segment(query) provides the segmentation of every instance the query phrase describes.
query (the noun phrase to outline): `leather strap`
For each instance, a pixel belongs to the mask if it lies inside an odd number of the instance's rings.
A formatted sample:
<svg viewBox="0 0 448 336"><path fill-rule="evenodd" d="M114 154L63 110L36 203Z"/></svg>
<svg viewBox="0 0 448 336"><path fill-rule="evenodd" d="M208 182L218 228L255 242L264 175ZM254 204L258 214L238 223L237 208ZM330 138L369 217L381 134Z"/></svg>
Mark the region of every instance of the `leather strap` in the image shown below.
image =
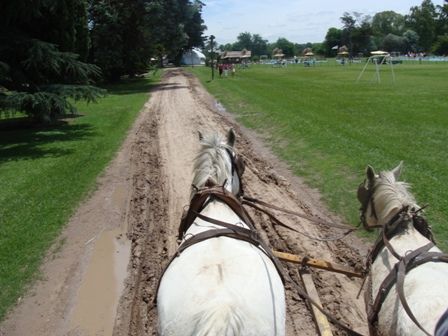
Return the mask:
<svg viewBox="0 0 448 336"><path fill-rule="evenodd" d="M178 234L178 239L182 240L183 236L195 220L197 213L200 213L209 198L214 197L228 205L242 220L247 225L252 229L255 229L252 219L250 217L243 207L240 201L231 193L227 191L224 187L216 186L208 188L200 189L194 196L191 201L188 211L183 217L180 224Z"/></svg>
<svg viewBox="0 0 448 336"><path fill-rule="evenodd" d="M400 257L398 261L388 275L383 281L380 286L374 302L367 307L368 315L369 328L373 329L376 324L379 312L381 309L382 305L394 284L396 284L396 288L399 299L406 312L411 319L422 331L428 335L430 335L421 325L416 318L408 304L404 291L404 283L406 274L413 269L427 262L443 262L448 263L448 255L440 252L429 252L430 249L436 245L431 242L413 251L404 257ZM371 288L368 288L368 292L371 292Z"/></svg>
<svg viewBox="0 0 448 336"><path fill-rule="evenodd" d="M322 224L327 226L341 229L345 229L350 231L356 231L357 229L351 226L343 225L330 222L317 218L317 217L305 215L300 213L282 208L265 202L255 198L248 196L244 195L242 196L243 204L250 205L248 206L253 206L253 204L259 204L265 207L269 208L289 214L306 219L314 223Z"/></svg>
<svg viewBox="0 0 448 336"><path fill-rule="evenodd" d="M406 312L411 319L426 335L431 336L422 326L418 321L410 308L405 296L404 289L404 283L406 274L408 270L408 265L411 264L414 259L421 254L425 253L435 245L431 243L429 243L414 251L400 260L398 264L396 284L396 289L401 303Z"/></svg>
<svg viewBox="0 0 448 336"><path fill-rule="evenodd" d="M281 221L273 214L267 210L251 202L243 200L243 205L247 205L269 216L270 219L277 225L281 226L290 230L298 233L310 239L320 241L333 241L342 239L356 229L352 227L345 232L337 236L323 237L323 238L310 235L291 226ZM274 206L269 205L268 208L273 208ZM256 203L265 203L260 201L259 201Z"/></svg>

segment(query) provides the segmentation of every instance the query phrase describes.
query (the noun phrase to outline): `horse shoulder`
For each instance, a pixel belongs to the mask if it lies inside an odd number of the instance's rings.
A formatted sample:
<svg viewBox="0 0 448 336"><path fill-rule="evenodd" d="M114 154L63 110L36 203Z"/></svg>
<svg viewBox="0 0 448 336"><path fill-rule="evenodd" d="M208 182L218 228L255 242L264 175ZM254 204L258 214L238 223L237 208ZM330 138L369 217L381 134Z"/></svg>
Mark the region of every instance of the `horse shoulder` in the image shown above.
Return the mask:
<svg viewBox="0 0 448 336"><path fill-rule="evenodd" d="M426 330L432 332L438 320L442 315L446 309L446 305L448 301L448 263L428 262L417 267L407 273L404 282L404 291L407 302L417 320L422 324ZM399 300L395 284L391 289L383 304L383 305L378 317L383 328L386 335L388 330L396 330L391 334L400 335L424 335L407 314ZM392 321L396 321L395 325Z"/></svg>

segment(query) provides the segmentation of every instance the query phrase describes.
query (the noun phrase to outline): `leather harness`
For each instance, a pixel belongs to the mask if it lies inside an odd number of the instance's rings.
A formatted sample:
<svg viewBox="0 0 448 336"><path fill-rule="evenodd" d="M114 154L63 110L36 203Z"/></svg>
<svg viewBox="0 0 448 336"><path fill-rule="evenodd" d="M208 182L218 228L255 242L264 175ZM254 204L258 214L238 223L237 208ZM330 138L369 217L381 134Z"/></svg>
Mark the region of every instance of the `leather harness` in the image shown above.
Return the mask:
<svg viewBox="0 0 448 336"><path fill-rule="evenodd" d="M184 240L180 245L177 251L169 261L165 267L160 277L158 288L162 278L172 261L188 248L196 244L212 238L227 237L240 240L245 241L257 247L271 259L279 274L284 284L285 281L283 275L283 269L279 261L273 254L267 243L263 241L256 231L253 221L238 199L233 194L229 192L222 186L215 186L201 189L195 194L190 203L188 211L183 214L179 228L178 236L179 240L183 239L186 232L197 218L222 227L205 231ZM225 203L237 214L250 229L245 228L209 217L205 216L200 213L205 207L211 199L216 199Z"/></svg>
<svg viewBox="0 0 448 336"><path fill-rule="evenodd" d="M377 335L377 329L378 315L386 298L394 284L401 304L412 321L427 335L432 335L423 328L414 315L408 304L404 291L404 283L406 274L416 267L428 262L444 262L448 263L448 255L441 252L430 252L429 250L436 245L430 227L424 218L417 213L420 211L411 210L406 206L401 209L389 222L382 226L382 230L372 249L367 257L366 266L366 278L370 272L371 266L383 248L387 248L389 251L398 261L391 270L381 284L375 298L372 297L372 277L368 278L367 290L365 292L365 301L369 326L370 334ZM400 256L394 249L389 241L401 228L411 220L417 230L431 242L414 250L404 256ZM372 228L366 225L365 213L370 201L372 206L372 216L376 216L374 208L373 197L374 189L372 185L365 189L364 182L358 189L358 198L361 203L361 221L366 228Z"/></svg>

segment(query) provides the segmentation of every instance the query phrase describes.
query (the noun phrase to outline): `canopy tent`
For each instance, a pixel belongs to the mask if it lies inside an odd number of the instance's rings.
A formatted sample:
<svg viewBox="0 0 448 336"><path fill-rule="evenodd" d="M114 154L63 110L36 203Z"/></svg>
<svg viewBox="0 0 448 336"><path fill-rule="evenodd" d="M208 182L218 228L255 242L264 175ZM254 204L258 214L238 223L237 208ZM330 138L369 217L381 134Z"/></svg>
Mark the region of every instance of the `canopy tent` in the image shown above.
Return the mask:
<svg viewBox="0 0 448 336"><path fill-rule="evenodd" d="M385 51L377 50L378 51L373 51L369 53L373 56L385 56L389 55L389 53Z"/></svg>

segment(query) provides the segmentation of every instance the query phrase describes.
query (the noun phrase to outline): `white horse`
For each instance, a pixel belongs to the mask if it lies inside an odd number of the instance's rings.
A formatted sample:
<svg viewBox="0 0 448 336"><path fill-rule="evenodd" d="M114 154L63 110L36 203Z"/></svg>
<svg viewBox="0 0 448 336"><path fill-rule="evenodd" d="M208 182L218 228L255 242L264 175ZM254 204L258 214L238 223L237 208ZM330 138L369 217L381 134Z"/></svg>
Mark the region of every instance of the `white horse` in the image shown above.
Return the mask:
<svg viewBox="0 0 448 336"><path fill-rule="evenodd" d="M358 197L362 205L361 220L366 228L381 227L391 248L384 245L381 238L378 239L379 245L374 248L370 270L370 285L366 290L366 302L368 306L368 313L380 290L384 280L394 268L399 259L409 255L426 244L429 252L441 252L438 248L429 244L431 236L430 230L425 221L420 215L419 207L409 191L409 185L398 181L402 168L402 162L397 167L390 171L382 171L377 175L372 167L368 166L365 181L358 190ZM421 325L421 329L411 318L400 300L396 277L390 282L391 286L390 291L384 290L382 305L378 306L374 320L370 321L376 324L370 330L379 335L423 335L432 334L437 322L448 307L448 265L445 254L445 262L425 262L414 264L404 278L403 290L405 299L416 321ZM414 260L423 260L425 256L424 252Z"/></svg>
<svg viewBox="0 0 448 336"><path fill-rule="evenodd" d="M183 250L172 260L161 279L157 296L160 334L186 336L217 335L228 336L239 335L268 336L285 334L285 297L283 283L273 262L260 247L246 241L225 236L219 236L200 241ZM199 133L202 147L195 161L192 198L212 185L221 186L231 195L237 195L240 191L240 172L234 151L235 133L230 129L226 140L216 134L205 138ZM224 229L217 223L222 222L230 227L251 229L251 225L246 222L222 199L211 194L198 212L203 219L196 217L184 235L180 248L188 244L189 240L217 229Z"/></svg>

